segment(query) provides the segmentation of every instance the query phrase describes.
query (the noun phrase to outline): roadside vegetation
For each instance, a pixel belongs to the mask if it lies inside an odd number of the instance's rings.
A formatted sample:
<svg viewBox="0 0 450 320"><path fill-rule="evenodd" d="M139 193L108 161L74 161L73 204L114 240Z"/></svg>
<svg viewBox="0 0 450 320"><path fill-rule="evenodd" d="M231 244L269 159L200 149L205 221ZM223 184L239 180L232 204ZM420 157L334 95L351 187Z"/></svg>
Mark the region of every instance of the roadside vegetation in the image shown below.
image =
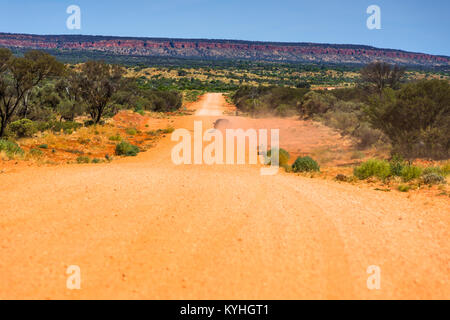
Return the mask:
<svg viewBox="0 0 450 320"><path fill-rule="evenodd" d="M279 149L280 159L279 165L288 173L293 173L302 175L308 177L321 177L326 179L331 178L337 181L355 184L359 182L364 182L377 185L374 190L388 192L395 190L405 193L409 191L434 188L438 195L443 196L450 196L447 186L447 179L450 175L450 161L441 162L442 165L418 164L405 160L400 156L394 156L390 160L378 159L370 159L353 168L352 173L338 173L331 177L328 168L322 171L318 162L309 156L300 156L291 164L289 164L290 154L284 149ZM267 159L270 159L272 149L267 152ZM271 161L266 161L266 165L270 165Z"/></svg>
<svg viewBox="0 0 450 320"><path fill-rule="evenodd" d="M128 71L131 76L148 83L155 88L182 90L204 90L210 92L221 92L234 91L243 86L278 86L294 88L310 88L314 90L324 88L346 88L355 86L360 80L359 66L355 66L308 64L277 62L235 61L218 61L179 59L161 59L144 60L138 64L131 62L120 62L128 66ZM450 75L447 69L441 70L408 70L405 74L406 80L410 81L424 79L429 80L433 79L450 80Z"/></svg>
<svg viewBox="0 0 450 320"><path fill-rule="evenodd" d="M344 182L370 181L374 180L403 192L407 192L423 185L445 186L449 174L450 142L450 75L445 71L420 71L408 70L383 63L373 63L361 69L349 66L330 66L244 62L177 62L158 65L136 65L126 67L98 61L86 61L81 64L64 65L48 54L38 51L30 51L21 56L15 56L7 49L0 49L0 156L2 160L15 159L31 160L41 163L98 163L111 161L114 157L133 156L152 147L157 139L174 131L168 120L165 128L148 127L150 118L168 119L172 116L190 114L185 105L196 101L207 92L223 92L228 103L236 106L240 114L254 117L277 116L320 122L352 140L355 147L352 158L357 165L333 176L336 180ZM321 175L325 170L320 154L304 154L294 160L286 150L280 149L280 165L289 172L310 175Z"/></svg>
<svg viewBox="0 0 450 320"><path fill-rule="evenodd" d="M361 151L373 147L388 148L392 154L398 154L407 159L423 158L437 160L450 159L450 83L446 80L422 80L411 82L406 82L404 69L382 63L373 63L362 69L359 83L356 87L326 91L313 91L306 88L264 87L242 87L233 94L232 99L239 110L254 117L269 115L282 116L297 116L303 119L319 121L337 130L344 136L353 138Z"/></svg>
<svg viewBox="0 0 450 320"><path fill-rule="evenodd" d="M98 163L111 160L113 155L135 155L137 148L144 150L152 145L151 142L163 135L165 131L145 130L139 131L125 123L111 121L117 115L123 115L133 121L138 120L143 123L154 115L160 118L183 113L183 93L175 90L161 90L142 86L138 79L126 76L126 69L118 65L113 65L100 61L89 61L80 65L64 65L47 53L33 50L26 53L22 56L14 56L9 49L0 49L0 151L2 160L12 159L35 160L40 163L64 162L87 163ZM115 152L116 144L124 147L125 143L134 143L140 146L122 151Z"/></svg>
<svg viewBox="0 0 450 320"><path fill-rule="evenodd" d="M443 195L447 194L447 179L450 173L450 91L449 81L436 79L408 81L406 70L401 68L383 63L373 63L360 70L359 82L353 87L333 90L311 90L307 88L267 87L242 87L231 96L234 103L241 112L252 117L267 116L294 117L306 120L318 121L340 132L342 136L351 138L356 148L353 158L360 164L348 168L336 169L333 176L336 181L355 183L362 181L382 184L377 190L388 191L395 189L402 192L434 187ZM319 163L308 154L293 161L291 166L285 166L286 171L318 175L320 171ZM379 155L373 158L367 158L365 154Z"/></svg>

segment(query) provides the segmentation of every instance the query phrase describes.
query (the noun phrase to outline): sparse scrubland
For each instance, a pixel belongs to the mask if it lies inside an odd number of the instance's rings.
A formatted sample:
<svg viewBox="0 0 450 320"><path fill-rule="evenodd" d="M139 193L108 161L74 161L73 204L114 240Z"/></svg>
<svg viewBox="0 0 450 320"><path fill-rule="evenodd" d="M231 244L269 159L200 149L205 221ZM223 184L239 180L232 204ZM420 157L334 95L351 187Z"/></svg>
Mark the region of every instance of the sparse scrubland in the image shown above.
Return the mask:
<svg viewBox="0 0 450 320"><path fill-rule="evenodd" d="M360 81L359 67L355 66L284 63L245 61L197 61L181 60L170 63L162 61L150 66L139 65L128 68L128 74L155 88L183 90L204 90L210 92L219 92L234 91L243 86L280 86L284 87L320 89L329 88L346 88L354 86ZM430 80L434 79L449 80L450 76L447 71L409 70L405 74L405 79L409 81L425 79Z"/></svg>
<svg viewBox="0 0 450 320"><path fill-rule="evenodd" d="M428 80L406 81L404 69L380 63L374 63L362 69L359 83L356 87L326 91L312 91L305 88L259 87L242 87L231 97L239 110L253 117L259 117L268 115L286 117L299 117L306 120L319 121L353 140L355 147L355 159L365 158L365 152L378 156L355 167L352 176L338 174L335 180L352 182L359 180L379 179L383 184L406 183L407 187L399 184L398 189L403 192L425 185L440 185L443 189L448 175L448 160L450 156L450 83L446 80ZM304 164L315 160L308 158L298 158L288 171L297 172L319 171L319 166L309 166ZM415 162L422 163L415 167ZM427 160L429 165L423 165Z"/></svg>
<svg viewBox="0 0 450 320"><path fill-rule="evenodd" d="M242 87L231 97L239 110L252 116L259 116L269 114L280 116L299 116L304 119L316 120L338 130L344 135L353 137L362 151L374 145L391 145L392 154L399 154L408 159L423 158L438 160L450 158L450 86L448 80L422 80L411 82L405 82L403 69L375 63L361 70L361 81L357 87L327 91L313 91L303 88L269 87ZM384 73L376 68L383 69Z"/></svg>
<svg viewBox="0 0 450 320"><path fill-rule="evenodd" d="M0 153L2 159L32 160L38 163L97 163L110 161L116 156L133 156L153 146L154 141L173 130L172 126L148 128L150 119L167 119L174 115L187 115L191 112L184 106L196 101L207 92L224 92L228 103L235 105L240 114L256 118L269 116L295 118L321 123L353 141L352 172L346 171L335 175L336 180L349 182L376 179L386 184L397 183L396 188L403 192L425 185L445 185L448 174L448 160L450 156L450 88L446 72L411 71L382 63L373 63L360 70L353 67L331 67L249 62L223 63L186 67L170 65L157 67L134 66L130 68L94 61L73 65L64 65L48 54L32 50L21 57L15 57L8 49L0 49ZM289 172L311 174L327 171L325 160L334 157L331 149L292 158L286 150L280 149L280 165ZM331 86L335 90L321 90Z"/></svg>
<svg viewBox="0 0 450 320"><path fill-rule="evenodd" d="M170 130L162 128L147 129L149 120L153 118L169 118L173 114L184 115L183 102L193 101L193 98L183 101L183 94L175 90L163 90L151 88L141 85L137 79L125 75L125 68L96 61L91 61L75 66L65 66L49 54L38 51L30 51L22 57L16 57L7 49L0 49L0 151L2 160L32 160L38 163L97 163L109 161L116 155L135 155L137 149L144 150L152 146L152 142ZM124 153L121 147L131 143L136 144ZM142 127L140 131L132 125L136 119Z"/></svg>
<svg viewBox="0 0 450 320"><path fill-rule="evenodd" d="M280 167L284 169L287 173L294 173L306 176L328 179L333 179L337 181L342 182L357 184L364 181L370 185L375 185L375 190L389 192L387 191L397 190L401 192L408 192L412 190L427 190L439 196L450 196L447 186L447 179L450 174L450 161L444 161L439 164L433 163L415 163L405 160L398 156L394 156L390 160L378 159L369 159L354 167L352 172L336 168L326 168L323 172L318 162L309 156L299 157L290 165L288 161L290 157L289 153L285 149L280 149ZM268 151L269 158L272 151ZM270 166L270 161L266 162Z"/></svg>

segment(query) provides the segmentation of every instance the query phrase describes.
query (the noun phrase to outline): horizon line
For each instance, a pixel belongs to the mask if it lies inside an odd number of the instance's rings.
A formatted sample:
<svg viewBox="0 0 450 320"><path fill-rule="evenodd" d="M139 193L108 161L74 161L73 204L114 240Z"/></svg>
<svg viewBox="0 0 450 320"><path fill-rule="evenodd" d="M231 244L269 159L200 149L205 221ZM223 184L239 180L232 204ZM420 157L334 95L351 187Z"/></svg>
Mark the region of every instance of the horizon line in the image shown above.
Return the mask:
<svg viewBox="0 0 450 320"><path fill-rule="evenodd" d="M291 42L277 41L255 40L230 39L208 38L181 38L161 37L139 36L127 36L105 35L81 34L45 34L25 33L21 33L1 32L0 30L0 35L16 35L39 36L58 36L62 37L69 36L101 37L108 38L137 39L161 40L190 41L225 41L232 42L255 43L266 44L289 45L303 45L307 44L314 45L320 45L324 46L326 45L347 46L364 47L379 50L397 51L400 52L418 54L423 54L438 57L450 58L450 56L438 54L433 54L421 52L408 51L403 49L384 48L376 47L369 45L360 44L342 43L333 43L311 42Z"/></svg>

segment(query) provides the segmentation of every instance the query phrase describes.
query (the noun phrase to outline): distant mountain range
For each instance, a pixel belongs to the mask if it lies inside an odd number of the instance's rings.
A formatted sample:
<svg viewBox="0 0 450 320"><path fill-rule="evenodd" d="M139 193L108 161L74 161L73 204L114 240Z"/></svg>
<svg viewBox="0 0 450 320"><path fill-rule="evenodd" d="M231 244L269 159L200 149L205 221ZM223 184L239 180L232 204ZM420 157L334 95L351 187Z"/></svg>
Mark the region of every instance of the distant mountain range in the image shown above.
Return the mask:
<svg viewBox="0 0 450 320"><path fill-rule="evenodd" d="M369 46L307 43L284 43L229 40L183 39L123 37L105 36L70 35L41 35L0 33L0 47L5 47L22 50L27 49L35 49L48 50L74 54L85 52L96 53L118 56L183 58L209 60L240 60L290 62L326 64L361 65L377 60L403 65L429 68L442 67L446 69L450 66L450 57L416 53L390 49L381 49Z"/></svg>

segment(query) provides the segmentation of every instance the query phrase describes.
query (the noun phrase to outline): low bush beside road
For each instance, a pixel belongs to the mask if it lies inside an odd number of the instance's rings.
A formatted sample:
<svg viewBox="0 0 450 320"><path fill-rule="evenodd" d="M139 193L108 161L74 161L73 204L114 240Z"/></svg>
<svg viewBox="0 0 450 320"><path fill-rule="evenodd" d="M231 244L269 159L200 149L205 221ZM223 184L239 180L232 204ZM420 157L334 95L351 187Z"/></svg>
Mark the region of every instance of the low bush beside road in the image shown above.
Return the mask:
<svg viewBox="0 0 450 320"><path fill-rule="evenodd" d="M292 166L292 171L295 172L318 172L320 171L320 167L317 162L307 155L306 157L298 157Z"/></svg>
<svg viewBox="0 0 450 320"><path fill-rule="evenodd" d="M24 154L24 152L18 145L18 144L12 141L6 140L1 140L0 138L0 152L5 154L8 158L13 158L16 156L20 156Z"/></svg>
<svg viewBox="0 0 450 320"><path fill-rule="evenodd" d="M120 143L116 145L115 153L119 156L137 156L137 155L140 151L139 147L136 146L131 144L128 142L123 141L123 142Z"/></svg>

